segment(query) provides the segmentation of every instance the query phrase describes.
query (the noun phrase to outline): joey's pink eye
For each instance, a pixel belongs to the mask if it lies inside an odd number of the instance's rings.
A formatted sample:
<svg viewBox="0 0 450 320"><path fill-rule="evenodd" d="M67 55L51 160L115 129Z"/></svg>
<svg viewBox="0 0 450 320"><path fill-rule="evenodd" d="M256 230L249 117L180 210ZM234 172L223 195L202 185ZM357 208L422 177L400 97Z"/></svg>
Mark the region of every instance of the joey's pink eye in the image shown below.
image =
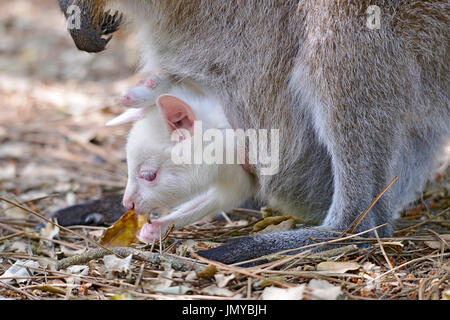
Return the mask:
<svg viewBox="0 0 450 320"><path fill-rule="evenodd" d="M138 178L149 182L153 182L156 179L157 175L157 171L140 171L139 174Z"/></svg>

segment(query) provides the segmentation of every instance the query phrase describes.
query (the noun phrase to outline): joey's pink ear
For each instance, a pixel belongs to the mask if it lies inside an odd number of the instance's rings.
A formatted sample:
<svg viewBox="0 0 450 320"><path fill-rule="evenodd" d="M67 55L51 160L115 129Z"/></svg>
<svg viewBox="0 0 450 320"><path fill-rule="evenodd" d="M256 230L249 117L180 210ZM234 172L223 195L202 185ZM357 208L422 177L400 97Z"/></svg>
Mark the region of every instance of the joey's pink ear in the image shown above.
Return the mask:
<svg viewBox="0 0 450 320"><path fill-rule="evenodd" d="M178 129L184 129L189 131L193 136L194 123L197 119L196 115L192 109L187 103L175 96L171 95L161 95L157 100L157 105L159 106L161 113L163 117L166 121L170 129L174 131Z"/></svg>
<svg viewBox="0 0 450 320"><path fill-rule="evenodd" d="M138 108L136 109L130 109L125 112L107 123L106 126L116 126L121 125L126 123L135 122L141 120L145 117L146 109L144 108Z"/></svg>

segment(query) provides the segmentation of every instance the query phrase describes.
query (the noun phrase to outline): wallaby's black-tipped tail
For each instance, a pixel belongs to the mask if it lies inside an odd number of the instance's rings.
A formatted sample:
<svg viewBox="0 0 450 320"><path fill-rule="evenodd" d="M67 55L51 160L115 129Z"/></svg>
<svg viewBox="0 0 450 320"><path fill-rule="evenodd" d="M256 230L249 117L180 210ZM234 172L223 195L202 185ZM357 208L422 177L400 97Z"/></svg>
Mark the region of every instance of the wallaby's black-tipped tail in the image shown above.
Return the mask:
<svg viewBox="0 0 450 320"><path fill-rule="evenodd" d="M316 243L311 239L325 239L335 237L335 234L309 229L300 229L296 230L288 231L277 233L273 233L257 235L231 240L223 245L212 249L198 252L199 255L208 259L227 264L231 264L250 260L282 251L292 249L301 248L309 244ZM326 247L316 247L316 250L322 250ZM290 254L294 254L303 250L301 249ZM250 265L244 265L247 267Z"/></svg>

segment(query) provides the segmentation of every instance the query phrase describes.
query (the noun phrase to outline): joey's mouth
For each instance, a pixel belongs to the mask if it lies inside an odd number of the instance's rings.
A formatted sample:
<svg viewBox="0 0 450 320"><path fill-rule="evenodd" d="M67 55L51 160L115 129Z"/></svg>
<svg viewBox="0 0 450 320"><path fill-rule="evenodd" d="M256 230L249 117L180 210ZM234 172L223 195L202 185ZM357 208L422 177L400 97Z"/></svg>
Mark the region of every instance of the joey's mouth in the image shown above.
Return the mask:
<svg viewBox="0 0 450 320"><path fill-rule="evenodd" d="M135 213L139 215L149 215L150 217L159 216L159 213L160 209L156 207L149 210L140 210L139 208L135 208Z"/></svg>

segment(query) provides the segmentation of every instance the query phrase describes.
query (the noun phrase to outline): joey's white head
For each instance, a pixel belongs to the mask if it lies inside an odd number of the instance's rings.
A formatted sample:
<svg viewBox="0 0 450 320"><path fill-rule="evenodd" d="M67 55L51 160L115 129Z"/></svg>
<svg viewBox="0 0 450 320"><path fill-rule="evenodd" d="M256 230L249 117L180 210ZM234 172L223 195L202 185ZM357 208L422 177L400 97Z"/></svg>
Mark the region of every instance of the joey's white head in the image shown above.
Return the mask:
<svg viewBox="0 0 450 320"><path fill-rule="evenodd" d="M212 180L216 179L217 168L191 164L176 164L172 159L172 154L175 146L179 143L192 143L194 132L194 122L198 120L197 115L188 103L174 95L163 95L157 99L157 106L143 109L131 109L111 122L115 125L128 122L135 122L129 136L126 149L128 170L128 181L123 201L124 206L141 214L149 213L157 209L170 208L185 202L202 192L210 186ZM184 132L184 139L180 142L172 141L175 132Z"/></svg>

